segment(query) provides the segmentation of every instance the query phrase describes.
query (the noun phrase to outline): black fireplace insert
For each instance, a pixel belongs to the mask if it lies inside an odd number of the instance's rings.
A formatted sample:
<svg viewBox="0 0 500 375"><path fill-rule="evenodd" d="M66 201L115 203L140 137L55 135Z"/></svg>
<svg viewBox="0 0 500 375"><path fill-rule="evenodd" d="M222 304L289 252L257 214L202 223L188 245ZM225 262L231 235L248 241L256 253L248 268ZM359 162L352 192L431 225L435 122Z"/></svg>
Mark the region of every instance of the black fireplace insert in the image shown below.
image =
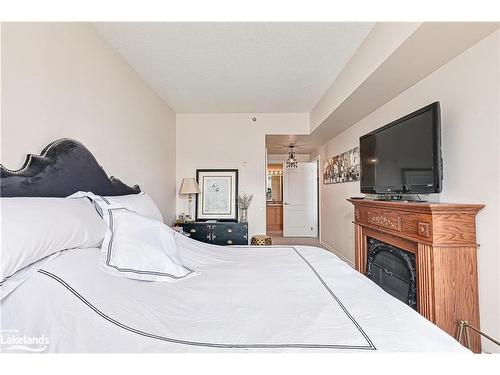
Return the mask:
<svg viewBox="0 0 500 375"><path fill-rule="evenodd" d="M367 266L366 276L388 293L407 304L415 310L417 306L417 290L416 277L415 254L393 246L384 242L368 237Z"/></svg>

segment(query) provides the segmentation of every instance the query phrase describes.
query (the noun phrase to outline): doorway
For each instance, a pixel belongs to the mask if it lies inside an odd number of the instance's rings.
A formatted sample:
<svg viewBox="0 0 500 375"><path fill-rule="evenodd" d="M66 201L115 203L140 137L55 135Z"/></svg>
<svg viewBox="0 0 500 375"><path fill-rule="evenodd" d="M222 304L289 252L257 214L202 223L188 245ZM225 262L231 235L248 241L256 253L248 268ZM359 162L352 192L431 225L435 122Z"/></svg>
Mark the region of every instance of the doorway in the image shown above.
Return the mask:
<svg viewBox="0 0 500 375"><path fill-rule="evenodd" d="M267 163L266 196L267 200L266 204L267 234L273 238L273 244L317 244L319 231L318 208L319 201L318 192L318 161L298 162L297 168L286 168L285 163Z"/></svg>
<svg viewBox="0 0 500 375"><path fill-rule="evenodd" d="M268 163L267 168L266 199L266 231L269 236L276 236L278 237L283 236L283 163Z"/></svg>

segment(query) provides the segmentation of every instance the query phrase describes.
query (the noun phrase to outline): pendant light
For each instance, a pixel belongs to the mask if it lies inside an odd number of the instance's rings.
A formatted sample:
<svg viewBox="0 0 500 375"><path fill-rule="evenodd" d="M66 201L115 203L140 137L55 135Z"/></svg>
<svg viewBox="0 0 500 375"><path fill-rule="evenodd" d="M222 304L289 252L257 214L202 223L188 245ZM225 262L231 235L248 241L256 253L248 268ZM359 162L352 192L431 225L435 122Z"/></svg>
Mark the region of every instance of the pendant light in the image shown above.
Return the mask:
<svg viewBox="0 0 500 375"><path fill-rule="evenodd" d="M294 145L290 145L289 148L288 157L286 161L286 168L296 168L298 167L298 163L296 157L294 147Z"/></svg>

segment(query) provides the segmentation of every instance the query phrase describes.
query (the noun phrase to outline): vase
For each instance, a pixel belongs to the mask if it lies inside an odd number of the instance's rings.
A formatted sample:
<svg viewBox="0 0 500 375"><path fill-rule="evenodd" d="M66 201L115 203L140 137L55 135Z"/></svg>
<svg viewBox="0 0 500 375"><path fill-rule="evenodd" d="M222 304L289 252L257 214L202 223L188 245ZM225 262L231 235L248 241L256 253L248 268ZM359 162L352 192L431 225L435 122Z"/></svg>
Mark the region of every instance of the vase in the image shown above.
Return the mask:
<svg viewBox="0 0 500 375"><path fill-rule="evenodd" d="M247 212L249 210L245 209L240 209L239 213L240 217L239 221L242 222L246 222L248 221L247 217L248 219Z"/></svg>

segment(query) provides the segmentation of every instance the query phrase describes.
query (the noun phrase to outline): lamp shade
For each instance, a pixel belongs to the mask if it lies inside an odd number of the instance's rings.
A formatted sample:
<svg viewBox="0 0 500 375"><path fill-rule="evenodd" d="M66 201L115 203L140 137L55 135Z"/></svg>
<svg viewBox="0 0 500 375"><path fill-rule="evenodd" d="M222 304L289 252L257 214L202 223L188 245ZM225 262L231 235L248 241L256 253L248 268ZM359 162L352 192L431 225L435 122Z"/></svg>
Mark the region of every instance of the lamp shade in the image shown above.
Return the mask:
<svg viewBox="0 0 500 375"><path fill-rule="evenodd" d="M179 193L179 194L183 195L192 194L196 194L200 193L200 190L198 184L195 179L196 178L183 178L183 179Z"/></svg>

